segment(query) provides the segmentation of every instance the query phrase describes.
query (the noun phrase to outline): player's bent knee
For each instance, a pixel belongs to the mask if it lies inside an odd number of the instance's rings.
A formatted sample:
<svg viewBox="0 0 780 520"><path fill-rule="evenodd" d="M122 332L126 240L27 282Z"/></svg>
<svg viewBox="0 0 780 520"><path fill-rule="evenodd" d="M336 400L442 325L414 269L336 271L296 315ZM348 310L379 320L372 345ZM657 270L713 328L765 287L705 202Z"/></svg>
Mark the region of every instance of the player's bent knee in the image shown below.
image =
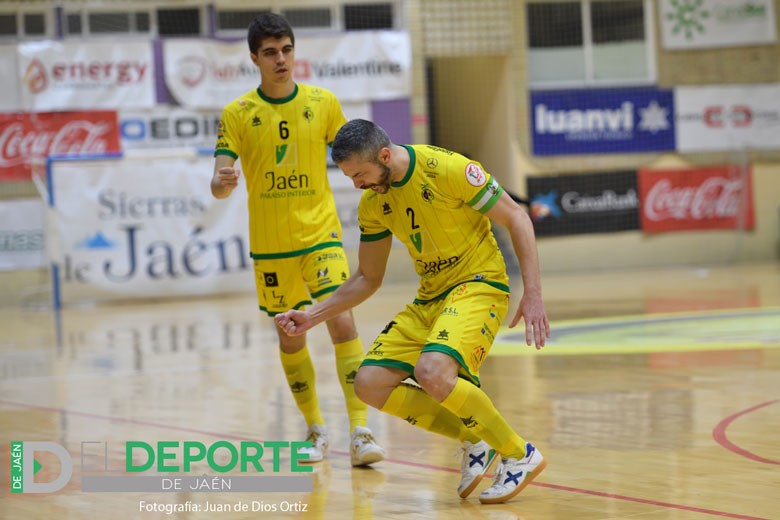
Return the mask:
<svg viewBox="0 0 780 520"><path fill-rule="evenodd" d="M362 402L377 409L381 409L385 402L389 393L383 385L370 375L371 370L361 367L358 371L354 380L354 389L357 396Z"/></svg>
<svg viewBox="0 0 780 520"><path fill-rule="evenodd" d="M414 372L414 376L419 385L430 395L439 402L443 401L453 389L457 378L457 373L451 375L446 372L441 370L434 364L429 364L423 363L416 366Z"/></svg>

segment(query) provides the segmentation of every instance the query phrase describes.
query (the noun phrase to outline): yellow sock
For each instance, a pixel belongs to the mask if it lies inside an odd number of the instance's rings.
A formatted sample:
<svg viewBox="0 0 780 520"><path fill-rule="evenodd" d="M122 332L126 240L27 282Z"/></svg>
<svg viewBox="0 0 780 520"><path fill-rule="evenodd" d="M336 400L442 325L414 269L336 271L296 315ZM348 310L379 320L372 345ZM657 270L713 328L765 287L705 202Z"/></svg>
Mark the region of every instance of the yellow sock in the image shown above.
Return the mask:
<svg viewBox="0 0 780 520"><path fill-rule="evenodd" d="M314 367L307 348L305 345L300 351L290 354L280 351L280 358L286 377L294 398L308 425L325 423L320 409L316 391Z"/></svg>
<svg viewBox="0 0 780 520"><path fill-rule="evenodd" d="M392 391L381 411L401 418L413 425L434 433L461 440L468 440L475 443L479 441L479 437L464 426L460 419L445 408L422 389L412 385L402 383Z"/></svg>
<svg viewBox="0 0 780 520"><path fill-rule="evenodd" d="M335 351L337 375L345 398L346 406L350 424L350 431L354 430L356 426L367 426L367 405L360 400L356 395L354 389L354 378L365 354L362 343L358 337L354 339L343 343L334 344Z"/></svg>
<svg viewBox="0 0 780 520"><path fill-rule="evenodd" d="M497 410L488 396L479 388L466 380L458 378L457 382L451 393L440 404L457 416L465 426L486 442L504 457L511 457L522 458L526 455L525 442L510 426Z"/></svg>

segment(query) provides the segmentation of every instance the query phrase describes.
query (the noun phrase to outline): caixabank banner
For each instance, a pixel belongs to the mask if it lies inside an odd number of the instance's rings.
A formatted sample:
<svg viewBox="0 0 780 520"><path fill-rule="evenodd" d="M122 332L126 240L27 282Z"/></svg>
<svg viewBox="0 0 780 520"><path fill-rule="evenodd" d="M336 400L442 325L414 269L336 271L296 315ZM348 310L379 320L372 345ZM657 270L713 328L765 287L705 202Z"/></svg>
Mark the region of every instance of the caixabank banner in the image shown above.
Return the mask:
<svg viewBox="0 0 780 520"><path fill-rule="evenodd" d="M615 88L542 91L531 91L531 127L533 154L539 156L585 154L634 153L675 150L674 100L673 91L669 89L643 88Z"/></svg>
<svg viewBox="0 0 780 520"><path fill-rule="evenodd" d="M535 231L538 236L609 232L639 229L639 204L635 171L619 171L563 175L527 177L527 191L530 202L530 211Z"/></svg>

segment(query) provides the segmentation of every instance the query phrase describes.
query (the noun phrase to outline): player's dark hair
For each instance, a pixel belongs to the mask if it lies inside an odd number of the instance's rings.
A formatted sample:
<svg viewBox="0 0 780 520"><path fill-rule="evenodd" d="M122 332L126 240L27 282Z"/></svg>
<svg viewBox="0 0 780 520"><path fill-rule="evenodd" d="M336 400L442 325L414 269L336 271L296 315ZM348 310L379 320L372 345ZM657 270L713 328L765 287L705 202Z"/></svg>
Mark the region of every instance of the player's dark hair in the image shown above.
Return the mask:
<svg viewBox="0 0 780 520"><path fill-rule="evenodd" d="M390 138L382 128L373 122L362 119L355 119L349 121L342 126L333 141L331 154L333 161L337 164L349 159L353 154L357 154L362 158L371 160L377 157L381 149L392 145Z"/></svg>
<svg viewBox="0 0 780 520"><path fill-rule="evenodd" d="M290 39L292 44L295 45L295 40L292 28L287 20L283 17L275 13L265 13L256 17L251 23L248 29L247 41L251 52L256 54L261 43L264 39L269 38L281 39L287 35Z"/></svg>

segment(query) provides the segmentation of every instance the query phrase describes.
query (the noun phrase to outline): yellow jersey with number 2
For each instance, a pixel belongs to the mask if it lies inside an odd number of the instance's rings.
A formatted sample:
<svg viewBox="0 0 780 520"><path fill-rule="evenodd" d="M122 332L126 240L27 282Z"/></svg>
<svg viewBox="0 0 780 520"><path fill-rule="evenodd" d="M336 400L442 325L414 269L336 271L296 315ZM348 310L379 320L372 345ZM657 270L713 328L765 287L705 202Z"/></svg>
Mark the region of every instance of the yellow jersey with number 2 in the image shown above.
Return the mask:
<svg viewBox="0 0 780 520"><path fill-rule="evenodd" d="M403 145L410 154L410 164L405 176L401 181L393 183L387 193L380 194L368 189L361 197L358 213L362 241L380 240L392 234L405 244L413 260L420 282L416 302L421 303L442 298L457 285L467 281L485 282L509 293L506 266L492 231L489 218L484 215L496 202L504 190L480 164L452 151L428 145Z"/></svg>

